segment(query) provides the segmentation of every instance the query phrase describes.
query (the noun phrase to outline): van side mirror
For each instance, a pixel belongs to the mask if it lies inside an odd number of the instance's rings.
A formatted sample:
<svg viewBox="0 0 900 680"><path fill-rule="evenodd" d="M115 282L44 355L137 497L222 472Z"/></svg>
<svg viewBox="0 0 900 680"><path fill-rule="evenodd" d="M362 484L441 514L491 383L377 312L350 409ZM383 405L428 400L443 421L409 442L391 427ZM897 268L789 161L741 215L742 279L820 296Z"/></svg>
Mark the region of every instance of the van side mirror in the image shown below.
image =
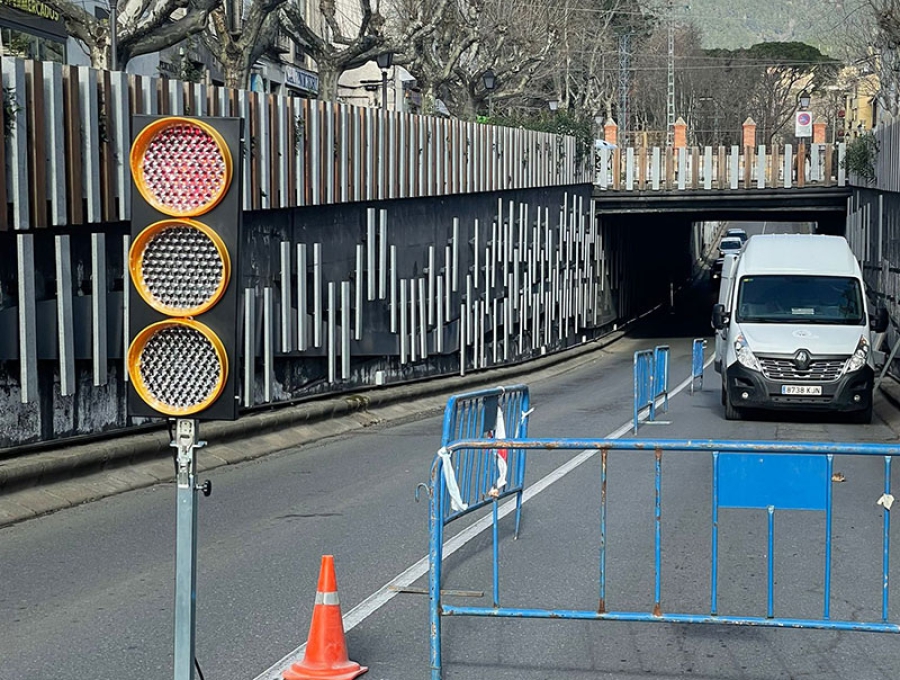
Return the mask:
<svg viewBox="0 0 900 680"><path fill-rule="evenodd" d="M885 332L889 326L890 320L889 314L887 309L883 307L877 307L873 315L871 315L870 327L873 332L880 333Z"/></svg>
<svg viewBox="0 0 900 680"><path fill-rule="evenodd" d="M729 323L729 316L726 312L724 304L714 304L712 312L712 325L715 330L722 330Z"/></svg>

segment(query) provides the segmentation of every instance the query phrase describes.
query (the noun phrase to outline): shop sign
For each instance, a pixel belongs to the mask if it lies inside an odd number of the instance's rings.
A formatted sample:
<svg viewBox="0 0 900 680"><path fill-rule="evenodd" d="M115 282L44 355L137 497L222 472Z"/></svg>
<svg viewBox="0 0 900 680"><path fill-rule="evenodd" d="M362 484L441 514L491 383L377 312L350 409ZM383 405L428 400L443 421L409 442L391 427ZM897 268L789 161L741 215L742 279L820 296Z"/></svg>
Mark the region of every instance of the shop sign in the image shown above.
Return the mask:
<svg viewBox="0 0 900 680"><path fill-rule="evenodd" d="M26 32L34 34L44 34L65 39L67 35L62 17L59 12L47 4L38 0L0 0L0 24Z"/></svg>
<svg viewBox="0 0 900 680"><path fill-rule="evenodd" d="M319 85L318 75L296 67L284 65L284 79L285 85L310 93L314 94L318 93Z"/></svg>

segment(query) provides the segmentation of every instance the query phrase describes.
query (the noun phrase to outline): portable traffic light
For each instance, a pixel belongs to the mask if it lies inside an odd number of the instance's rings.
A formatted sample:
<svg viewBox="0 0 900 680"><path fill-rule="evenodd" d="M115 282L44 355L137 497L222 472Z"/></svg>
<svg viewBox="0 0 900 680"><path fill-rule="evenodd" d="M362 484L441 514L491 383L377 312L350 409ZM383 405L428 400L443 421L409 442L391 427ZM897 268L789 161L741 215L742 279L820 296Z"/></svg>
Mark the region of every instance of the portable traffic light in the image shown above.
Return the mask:
<svg viewBox="0 0 900 680"><path fill-rule="evenodd" d="M133 182L132 201L132 238L128 266L132 283L128 313L131 338L125 361L130 379L128 411L132 415L221 420L237 418L237 284L236 277L241 217L240 148L241 120L233 118L207 118L135 116L130 161Z"/></svg>

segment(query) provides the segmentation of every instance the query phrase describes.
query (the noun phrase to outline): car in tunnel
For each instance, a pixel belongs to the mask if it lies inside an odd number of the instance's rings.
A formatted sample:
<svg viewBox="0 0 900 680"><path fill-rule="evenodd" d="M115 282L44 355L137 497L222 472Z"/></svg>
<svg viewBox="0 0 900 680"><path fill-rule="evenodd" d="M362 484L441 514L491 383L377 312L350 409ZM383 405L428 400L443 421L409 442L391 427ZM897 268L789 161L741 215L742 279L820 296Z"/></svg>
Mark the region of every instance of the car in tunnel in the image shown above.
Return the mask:
<svg viewBox="0 0 900 680"><path fill-rule="evenodd" d="M744 246L744 242L742 239L735 237L723 237L720 242L718 248L720 258L730 253L739 253Z"/></svg>
<svg viewBox="0 0 900 680"><path fill-rule="evenodd" d="M727 230L724 237L727 238L739 238L744 244L749 238L747 233L744 229L738 228L732 228Z"/></svg>
<svg viewBox="0 0 900 680"><path fill-rule="evenodd" d="M856 422L867 423L871 421L874 378L872 335L888 328L887 310L878 309L871 317L860 266L844 238L820 235L774 234L753 236L722 281L719 301L713 308L713 325L717 332L715 366L722 376L722 398L726 420L740 420L749 409L823 411L846 413Z"/></svg>
<svg viewBox="0 0 900 680"><path fill-rule="evenodd" d="M713 284L718 283L722 276L723 264L727 255L738 255L742 250L747 239L746 234L742 229L729 230L721 240L718 249L718 256L713 262L710 268L710 279ZM743 239L737 236L727 236L732 232L740 232L744 235Z"/></svg>

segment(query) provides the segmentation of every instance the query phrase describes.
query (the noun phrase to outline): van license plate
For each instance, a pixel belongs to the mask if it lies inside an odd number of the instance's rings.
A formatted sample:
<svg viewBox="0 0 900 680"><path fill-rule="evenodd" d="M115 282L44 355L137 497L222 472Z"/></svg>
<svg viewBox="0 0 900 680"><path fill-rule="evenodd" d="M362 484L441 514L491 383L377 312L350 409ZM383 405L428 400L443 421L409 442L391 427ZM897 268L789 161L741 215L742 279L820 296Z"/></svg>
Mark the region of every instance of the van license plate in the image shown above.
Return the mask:
<svg viewBox="0 0 900 680"><path fill-rule="evenodd" d="M783 395L818 396L822 394L822 387L818 385L782 385L781 392Z"/></svg>

